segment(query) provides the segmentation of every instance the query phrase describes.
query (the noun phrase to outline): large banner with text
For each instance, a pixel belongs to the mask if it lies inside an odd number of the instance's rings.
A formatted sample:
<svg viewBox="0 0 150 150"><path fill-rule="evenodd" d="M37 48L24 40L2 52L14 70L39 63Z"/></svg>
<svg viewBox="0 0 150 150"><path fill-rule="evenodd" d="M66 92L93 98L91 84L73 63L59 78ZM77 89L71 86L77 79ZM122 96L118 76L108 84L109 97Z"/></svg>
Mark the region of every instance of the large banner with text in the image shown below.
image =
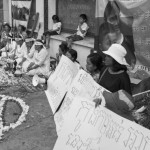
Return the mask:
<svg viewBox="0 0 150 150"><path fill-rule="evenodd" d="M123 118L107 109L101 106L96 108L95 109L95 104L89 100L82 97L77 97L73 102L71 109L70 109L67 117L66 118L62 131L57 140L53 150L109 150L149 150L150 148L150 131L147 129L135 123Z"/></svg>

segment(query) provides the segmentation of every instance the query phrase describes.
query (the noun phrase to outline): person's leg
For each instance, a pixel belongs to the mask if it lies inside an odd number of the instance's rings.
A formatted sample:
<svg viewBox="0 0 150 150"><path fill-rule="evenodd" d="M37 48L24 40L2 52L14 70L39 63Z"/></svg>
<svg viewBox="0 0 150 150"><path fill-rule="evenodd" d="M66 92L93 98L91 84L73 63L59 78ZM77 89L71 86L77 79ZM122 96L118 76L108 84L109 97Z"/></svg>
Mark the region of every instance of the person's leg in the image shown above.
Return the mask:
<svg viewBox="0 0 150 150"><path fill-rule="evenodd" d="M49 31L46 36L46 48L47 48L51 47L49 46L50 44L50 36L54 35L58 35L59 34L55 31Z"/></svg>
<svg viewBox="0 0 150 150"><path fill-rule="evenodd" d="M76 35L72 35L67 38L68 39L67 42L69 48L71 48L71 46L73 42L83 40L83 37L80 36L75 34Z"/></svg>
<svg viewBox="0 0 150 150"><path fill-rule="evenodd" d="M46 48L47 48L51 47L49 46L50 42L50 35L49 33L46 37L45 44L46 44Z"/></svg>

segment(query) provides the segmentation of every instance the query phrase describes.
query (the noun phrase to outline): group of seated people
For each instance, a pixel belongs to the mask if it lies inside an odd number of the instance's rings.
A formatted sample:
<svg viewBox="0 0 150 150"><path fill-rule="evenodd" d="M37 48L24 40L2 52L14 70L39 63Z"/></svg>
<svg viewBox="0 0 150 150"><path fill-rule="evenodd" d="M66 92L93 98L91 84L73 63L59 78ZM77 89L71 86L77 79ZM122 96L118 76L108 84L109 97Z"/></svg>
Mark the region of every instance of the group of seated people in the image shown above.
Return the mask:
<svg viewBox="0 0 150 150"><path fill-rule="evenodd" d="M27 35L27 34L21 24L18 28L17 36L14 37L11 32L11 28L8 23L4 24L4 29L1 35L1 40L0 58L9 62L11 62L12 66L14 69L14 74L25 74L34 76L35 75L42 75L48 78L50 74L51 70L50 63L50 50L49 48L50 36L59 34L61 29L61 24L58 17L55 14L52 18L54 22L53 30L50 30L44 33L42 39L35 39ZM132 96L133 90L131 86L129 75L127 73L127 68L129 65L126 60L127 50L120 44L114 42L108 49L103 52L104 58L99 52L93 52L87 57L86 64L86 70L93 78L97 83L109 91L113 94L121 90L125 91L128 95ZM77 33L67 38L67 40L59 45L59 52L56 56L56 67L60 60L62 55L64 55L69 58L73 62L74 62L79 69L83 69L77 60L78 55L76 50L71 48L71 42L78 40L82 40L86 33L88 29L86 22L87 18L84 14L80 14L80 23L77 30ZM133 108L133 103L131 100L130 106ZM96 103L99 104L101 100L97 100ZM109 108L113 110L115 108ZM111 107L113 105L108 105ZM113 97L113 95L110 96Z"/></svg>
<svg viewBox="0 0 150 150"><path fill-rule="evenodd" d="M38 39L35 39L26 35L27 36L25 36L21 34L17 36L14 37L11 33L11 28L8 23L4 24L4 30L1 35L1 43L0 56L1 60L3 60L11 64L11 65L14 69L14 74L17 74L18 71L21 74L25 73L29 75L33 75L37 74L48 75L50 67L50 59L49 52L45 47L42 40ZM8 31L7 29L9 29L9 33ZM19 29L20 25L18 28Z"/></svg>

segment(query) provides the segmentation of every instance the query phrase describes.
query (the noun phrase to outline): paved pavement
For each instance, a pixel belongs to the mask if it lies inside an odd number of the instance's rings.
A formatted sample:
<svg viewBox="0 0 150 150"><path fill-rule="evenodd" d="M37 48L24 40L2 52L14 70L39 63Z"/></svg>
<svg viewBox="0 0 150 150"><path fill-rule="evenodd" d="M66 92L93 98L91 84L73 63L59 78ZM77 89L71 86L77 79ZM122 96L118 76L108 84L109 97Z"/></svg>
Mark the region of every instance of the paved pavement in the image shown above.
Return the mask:
<svg viewBox="0 0 150 150"><path fill-rule="evenodd" d="M53 150L53 148L57 138L53 116L53 115L48 102L46 96L44 92L36 92L38 93L28 94L24 99L24 101L30 106L29 111L29 112L26 118L28 120L21 125L16 128L11 130L7 133L5 133L4 138L0 143L0 150Z"/></svg>

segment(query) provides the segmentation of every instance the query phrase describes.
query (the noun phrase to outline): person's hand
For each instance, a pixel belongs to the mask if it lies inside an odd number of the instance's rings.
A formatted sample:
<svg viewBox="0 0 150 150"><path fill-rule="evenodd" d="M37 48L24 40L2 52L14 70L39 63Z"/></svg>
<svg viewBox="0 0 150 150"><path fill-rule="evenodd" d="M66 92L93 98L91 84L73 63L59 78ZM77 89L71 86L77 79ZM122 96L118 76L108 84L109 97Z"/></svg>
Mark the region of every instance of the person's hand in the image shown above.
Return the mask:
<svg viewBox="0 0 150 150"><path fill-rule="evenodd" d="M98 98L93 100L95 103L95 108L99 106L100 104L101 106L102 99Z"/></svg>
<svg viewBox="0 0 150 150"><path fill-rule="evenodd" d="M30 65L27 69L27 73L28 72L33 69L32 68Z"/></svg>

